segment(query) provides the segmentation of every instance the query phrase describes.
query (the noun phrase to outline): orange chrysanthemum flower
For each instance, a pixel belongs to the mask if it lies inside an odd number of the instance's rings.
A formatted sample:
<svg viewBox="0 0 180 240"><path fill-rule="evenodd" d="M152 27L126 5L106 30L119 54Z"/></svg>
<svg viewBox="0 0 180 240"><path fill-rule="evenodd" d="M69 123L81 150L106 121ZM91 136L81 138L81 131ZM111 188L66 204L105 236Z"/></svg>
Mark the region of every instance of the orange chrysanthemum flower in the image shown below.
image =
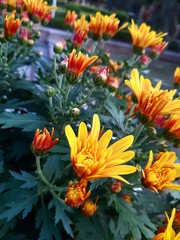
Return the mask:
<svg viewBox="0 0 180 240"><path fill-rule="evenodd" d="M128 29L131 35L132 41L134 47L142 50L153 45L164 42L163 41L163 37L168 34L167 33L163 33L161 32L157 34L155 31L151 31L151 27L147 25L145 24L147 23L143 23L139 26L137 26L134 22L134 20L132 20L132 23L130 27L128 27Z"/></svg>
<svg viewBox="0 0 180 240"><path fill-rule="evenodd" d="M90 196L90 192L89 190L86 194L87 182L87 181L83 179L82 178L80 182L75 181L77 182L73 183L74 182L70 181L69 184L65 197L65 203L71 207L78 207Z"/></svg>
<svg viewBox="0 0 180 240"><path fill-rule="evenodd" d="M120 21L117 17L116 19L116 14L113 14L109 16L107 15L106 15L102 18L103 24L103 38L106 40L113 37L117 32L125 28L128 24L129 23L125 23L120 27L118 27L120 22Z"/></svg>
<svg viewBox="0 0 180 240"><path fill-rule="evenodd" d="M166 213L166 215L168 220L168 224L166 229L164 232L158 233L154 238L153 236L152 240L179 240L180 238L180 231L177 235L176 233L172 227L175 215L176 210L177 209L173 208L172 213L170 219Z"/></svg>
<svg viewBox="0 0 180 240"><path fill-rule="evenodd" d="M32 143L32 150L34 154L38 156L38 155L42 155L48 152L59 140L60 139L56 138L53 140L54 133L54 129L53 127L50 135L49 131L45 128L44 127L43 133L41 130L37 129L34 136L34 139Z"/></svg>
<svg viewBox="0 0 180 240"><path fill-rule="evenodd" d="M174 83L176 84L180 84L180 67L177 67L174 72Z"/></svg>
<svg viewBox="0 0 180 240"><path fill-rule="evenodd" d="M97 205L98 197L97 197L95 202L93 204L93 202L89 200L85 201L85 203L83 205L82 210L83 214L90 217L94 215L97 210L98 206Z"/></svg>
<svg viewBox="0 0 180 240"><path fill-rule="evenodd" d="M122 187L122 185L121 181L117 179L113 184L112 182L112 185L110 187L111 192L115 193L119 193L121 191Z"/></svg>
<svg viewBox="0 0 180 240"><path fill-rule="evenodd" d="M160 90L161 84L161 82L158 82L156 86L153 88L149 79L146 79L142 76L139 77L139 74L137 69L133 69L131 72L131 79L129 80L125 80L125 83L130 87L137 99L138 105L138 110L140 114L140 120L144 123L148 124L146 123L152 122L155 120L156 116L162 115L175 114L180 114L180 100L178 99L173 100L173 98L176 92L176 90Z"/></svg>
<svg viewBox="0 0 180 240"><path fill-rule="evenodd" d="M74 30L75 32L79 29L81 29L81 31L88 31L89 29L89 24L87 20L86 19L86 15L82 15L81 18L74 21L74 25L72 26L74 26Z"/></svg>
<svg viewBox="0 0 180 240"><path fill-rule="evenodd" d="M83 55L80 50L77 55L76 52L76 51L74 48L73 50L69 57L68 62L66 74L68 82L71 84L75 84L80 76L88 66L94 62L98 57L99 56L93 56L89 58L87 55Z"/></svg>
<svg viewBox="0 0 180 240"><path fill-rule="evenodd" d="M171 115L169 119L168 119L163 122L163 126L165 130L165 136L169 137L167 138L172 138L172 137L178 141L180 141L180 116L173 114L175 115Z"/></svg>
<svg viewBox="0 0 180 240"><path fill-rule="evenodd" d="M118 179L127 183L129 182L119 175L124 175L133 173L136 171L136 167L128 165L121 165L127 162L134 157L134 151L124 151L132 145L133 140L133 136L131 135L119 140L110 146L108 147L110 141L112 137L112 131L110 130L106 131L99 140L100 130L100 123L98 115L94 113L92 127L90 133L88 133L86 124L82 121L80 124L77 138L74 132L70 125L65 126L65 131L71 150L71 159L74 170L79 177L85 179L89 181L97 179L110 177Z"/></svg>
<svg viewBox="0 0 180 240"><path fill-rule="evenodd" d="M65 24L70 27L71 27L75 24L74 23L78 16L75 11L72 11L72 12L69 10L68 10L66 15L65 18Z"/></svg>
<svg viewBox="0 0 180 240"><path fill-rule="evenodd" d="M150 151L149 158L148 162L143 171L142 180L145 186L150 189L157 192L157 191L162 190L169 188L168 189L180 190L180 185L178 184L172 183L176 178L180 177L180 164L175 164L176 158L177 160L176 153L174 152L162 152L156 155L154 163L153 160L153 153L154 152Z"/></svg>
<svg viewBox="0 0 180 240"><path fill-rule="evenodd" d="M94 16L90 15L89 31L89 36L94 40L100 40L102 37L104 30L103 16L99 11L98 13L97 11L96 16Z"/></svg>
<svg viewBox="0 0 180 240"><path fill-rule="evenodd" d="M58 7L52 6L48 6L48 3L46 1L40 0L36 1L38 0L24 0L25 8L26 6L27 11L32 19L36 22L41 21L53 10L56 10L57 8Z"/></svg>
<svg viewBox="0 0 180 240"><path fill-rule="evenodd" d="M72 43L79 48L80 48L83 42L87 36L88 32L88 29L84 30L80 30L82 29L80 28L76 30L74 36L72 40Z"/></svg>
<svg viewBox="0 0 180 240"><path fill-rule="evenodd" d="M4 20L4 30L5 36L14 36L17 32L20 26L21 22L21 20L19 19L15 19L15 15L13 12L10 16L6 16Z"/></svg>
<svg viewBox="0 0 180 240"><path fill-rule="evenodd" d="M149 55L151 58L152 59L158 57L167 46L168 44L168 42L162 41L164 42L156 43L156 44L151 46L150 50Z"/></svg>

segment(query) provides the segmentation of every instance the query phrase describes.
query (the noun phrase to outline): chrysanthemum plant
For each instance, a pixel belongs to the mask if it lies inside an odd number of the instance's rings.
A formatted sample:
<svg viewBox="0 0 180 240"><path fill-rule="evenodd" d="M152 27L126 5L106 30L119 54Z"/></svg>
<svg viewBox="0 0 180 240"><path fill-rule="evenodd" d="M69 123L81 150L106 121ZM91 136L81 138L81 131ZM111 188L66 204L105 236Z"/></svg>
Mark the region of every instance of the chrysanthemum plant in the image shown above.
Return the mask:
<svg viewBox="0 0 180 240"><path fill-rule="evenodd" d="M179 201L180 197L179 190L180 165L176 151L180 144L180 101L178 97L178 91L180 75L178 66L174 75L174 86L178 89L165 89L162 81L156 82L143 72L154 58L158 57L167 45L164 39L166 33L157 33L144 23L139 26L132 22L122 24L115 14L104 16L99 12L88 21L85 15L78 17L75 12L68 11L65 21L67 29L72 28L73 36L68 33L66 39L60 39L54 47L54 54L51 59L44 59L34 46L40 34L42 25L50 21L53 8L44 1L27 0L15 1L0 1L1 15L0 60L1 75L0 86L0 239L19 239L60 240L75 239L79 240L90 239L109 240L152 239L179 240L180 218ZM110 52L106 52L106 42L122 29L128 27L132 40L132 56L114 60ZM30 67L32 74L27 74Z"/></svg>

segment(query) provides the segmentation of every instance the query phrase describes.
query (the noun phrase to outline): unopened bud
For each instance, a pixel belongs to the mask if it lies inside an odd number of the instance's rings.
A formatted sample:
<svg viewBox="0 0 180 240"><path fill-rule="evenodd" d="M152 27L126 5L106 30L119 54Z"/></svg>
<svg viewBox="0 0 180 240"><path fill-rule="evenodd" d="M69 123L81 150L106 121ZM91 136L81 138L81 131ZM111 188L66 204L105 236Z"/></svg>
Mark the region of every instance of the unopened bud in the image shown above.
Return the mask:
<svg viewBox="0 0 180 240"><path fill-rule="evenodd" d="M56 91L53 87L49 86L48 87L45 92L46 96L48 97L52 97L56 95Z"/></svg>
<svg viewBox="0 0 180 240"><path fill-rule="evenodd" d="M62 53L63 50L65 46L65 43L61 41L59 41L54 45L53 49L55 54L56 53L57 54Z"/></svg>
<svg viewBox="0 0 180 240"><path fill-rule="evenodd" d="M156 136L157 132L155 128L151 126L148 126L146 130L147 135L152 137Z"/></svg>
<svg viewBox="0 0 180 240"><path fill-rule="evenodd" d="M97 196L95 203L91 202L93 201L87 200L83 205L82 210L83 214L90 217L94 215L98 207L97 204L98 198Z"/></svg>
<svg viewBox="0 0 180 240"><path fill-rule="evenodd" d="M93 79L94 83L96 86L100 86L105 84L108 76L109 71L108 67L101 67L95 74Z"/></svg>
<svg viewBox="0 0 180 240"><path fill-rule="evenodd" d="M80 114L80 109L78 108L73 108L71 111L72 116L75 117L79 116Z"/></svg>
<svg viewBox="0 0 180 240"><path fill-rule="evenodd" d="M120 192L122 188L122 184L120 180L116 180L116 182L112 183L111 187L110 188L111 192L116 193Z"/></svg>
<svg viewBox="0 0 180 240"><path fill-rule="evenodd" d="M62 61L61 61L58 67L58 68L61 73L65 73L68 65L68 57L67 57Z"/></svg>

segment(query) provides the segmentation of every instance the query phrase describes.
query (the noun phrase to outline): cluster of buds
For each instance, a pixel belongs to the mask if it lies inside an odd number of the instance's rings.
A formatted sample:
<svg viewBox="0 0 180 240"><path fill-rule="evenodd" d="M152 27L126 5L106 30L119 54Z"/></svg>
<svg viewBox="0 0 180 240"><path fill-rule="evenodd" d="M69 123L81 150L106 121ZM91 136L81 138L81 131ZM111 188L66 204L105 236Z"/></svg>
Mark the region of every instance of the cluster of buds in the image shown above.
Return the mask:
<svg viewBox="0 0 180 240"><path fill-rule="evenodd" d="M83 179L82 178L79 182L77 181L74 182L70 181L65 196L65 203L71 207L81 207L83 214L87 216L93 216L95 213L97 209L97 203L98 199L97 197L95 202L96 203L94 203L88 199L90 195L90 189L87 193L87 181Z"/></svg>

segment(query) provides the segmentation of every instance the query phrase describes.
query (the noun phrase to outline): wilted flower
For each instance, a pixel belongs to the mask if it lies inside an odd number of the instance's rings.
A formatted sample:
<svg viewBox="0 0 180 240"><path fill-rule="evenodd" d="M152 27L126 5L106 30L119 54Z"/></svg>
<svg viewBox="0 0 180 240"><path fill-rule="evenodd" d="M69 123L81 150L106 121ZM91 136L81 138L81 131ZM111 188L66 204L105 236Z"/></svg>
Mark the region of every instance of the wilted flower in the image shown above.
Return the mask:
<svg viewBox="0 0 180 240"><path fill-rule="evenodd" d="M65 131L71 150L71 160L74 170L79 177L85 179L89 181L102 178L110 177L118 179L127 183L129 182L119 175L123 175L130 174L136 172L136 168L134 166L126 165L121 165L127 162L134 157L134 151L124 151L132 145L133 140L133 136L131 135L119 140L110 146L108 147L110 141L112 137L112 131L110 130L106 131L99 140L100 128L100 123L98 115L94 113L93 119L92 128L89 134L88 133L86 124L82 121L80 124L77 138L74 132L70 125L65 126Z"/></svg>
<svg viewBox="0 0 180 240"><path fill-rule="evenodd" d="M162 115L175 114L180 114L180 100L178 99L173 100L173 98L176 92L176 90L160 90L161 84L161 82L158 82L156 86L153 88L149 79L146 79L142 76L139 77L139 74L137 69L133 69L131 72L131 79L129 80L125 80L125 83L130 87L134 94L137 100L138 104L138 110L140 114L140 120L145 124L149 124L149 122L153 122L155 120L156 116Z"/></svg>
<svg viewBox="0 0 180 240"><path fill-rule="evenodd" d="M128 27L128 29L131 35L133 46L138 49L142 50L153 45L155 45L161 43L162 43L163 39L164 36L168 34L167 33L163 33L161 32L157 34L155 31L151 31L151 27L147 25L145 24L147 23L143 23L139 26L134 23L134 20L132 20L132 23L130 27Z"/></svg>
<svg viewBox="0 0 180 240"><path fill-rule="evenodd" d="M53 141L54 132L54 128L52 128L51 133L45 128L44 129L42 133L42 130L37 129L35 133L33 142L32 143L32 150L34 154L38 156L41 155L42 155L48 152L59 140L60 139L56 138Z"/></svg>
<svg viewBox="0 0 180 240"><path fill-rule="evenodd" d="M65 24L70 27L72 27L74 23L78 16L75 11L72 11L72 12L69 10L68 9L65 19Z"/></svg>
<svg viewBox="0 0 180 240"><path fill-rule="evenodd" d="M74 48L70 55L68 60L67 71L66 70L67 81L71 84L75 84L80 76L88 66L94 62L98 57L98 56L87 57L89 56L87 55L83 55L80 50L77 55L76 52L76 51Z"/></svg>
<svg viewBox="0 0 180 240"><path fill-rule="evenodd" d="M180 164L175 164L176 158L177 160L176 154L175 152L171 152L165 151L167 152L162 152L156 155L154 162L153 161L153 153L151 150L149 154L149 159L143 171L142 180L145 186L150 189L157 192L157 191L161 190L168 189L180 190L180 185L178 184L172 183L176 178L180 177Z"/></svg>
<svg viewBox="0 0 180 240"><path fill-rule="evenodd" d="M83 214L90 217L91 216L93 216L97 210L98 206L97 205L98 197L97 197L95 202L93 203L92 201L88 200L84 202L82 209Z"/></svg>
<svg viewBox="0 0 180 240"><path fill-rule="evenodd" d="M90 195L90 191L86 192L87 185L87 181L83 179L82 178L80 182L75 181L74 184L71 180L69 183L68 189L67 189L65 197L65 203L71 207L79 207Z"/></svg>
<svg viewBox="0 0 180 240"><path fill-rule="evenodd" d="M14 36L17 32L20 26L21 22L21 20L17 18L16 20L15 18L15 14L13 13L12 12L10 16L5 15L7 16L5 17L4 22L4 30L5 36Z"/></svg>
<svg viewBox="0 0 180 240"><path fill-rule="evenodd" d="M116 19L116 15L115 13L109 16L107 15L103 16L102 20L103 22L103 38L106 40L113 37L117 32L125 28L128 24L129 23L125 23L120 27L118 27L120 22L120 21L117 17Z"/></svg>
<svg viewBox="0 0 180 240"><path fill-rule="evenodd" d="M166 215L168 220L168 224L166 230L163 232L158 233L155 237L152 238L152 240L179 240L180 238L180 231L177 235L176 233L172 227L173 223L176 210L177 209L173 208L170 219L166 213Z"/></svg>

